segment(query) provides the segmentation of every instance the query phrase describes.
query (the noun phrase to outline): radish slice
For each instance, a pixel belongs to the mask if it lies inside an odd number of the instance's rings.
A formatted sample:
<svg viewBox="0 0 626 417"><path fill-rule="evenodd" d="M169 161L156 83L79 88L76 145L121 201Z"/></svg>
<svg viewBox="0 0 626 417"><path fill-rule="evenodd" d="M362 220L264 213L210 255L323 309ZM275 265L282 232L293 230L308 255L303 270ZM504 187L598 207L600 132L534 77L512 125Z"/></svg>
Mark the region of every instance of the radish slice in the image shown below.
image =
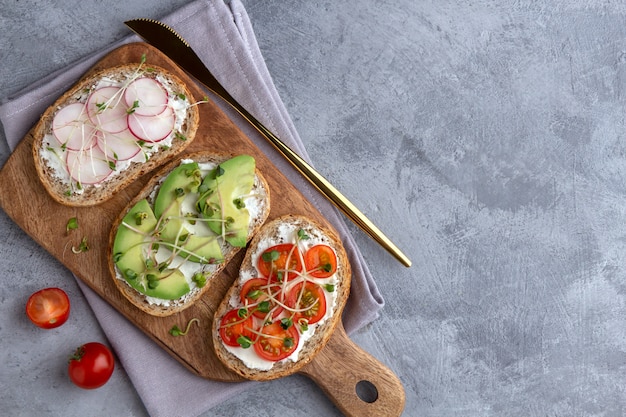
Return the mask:
<svg viewBox="0 0 626 417"><path fill-rule="evenodd" d="M146 77L141 77L130 83L127 87L124 94L124 99L128 109L132 109L137 115L146 116L155 116L160 114L167 108L168 100L168 96L167 92L160 82L152 78Z"/></svg>
<svg viewBox="0 0 626 417"><path fill-rule="evenodd" d="M137 139L128 128L118 133L99 132L97 136L97 143L99 147L110 160L127 160L132 158L139 153L141 147L137 141Z"/></svg>
<svg viewBox="0 0 626 417"><path fill-rule="evenodd" d="M142 116L135 113L128 115L128 127L131 131L138 139L150 142L158 142L163 140L169 136L174 129L175 119L175 115L173 111L170 107L167 107L161 114L154 116Z"/></svg>
<svg viewBox="0 0 626 417"><path fill-rule="evenodd" d="M96 184L101 182L107 178L113 171L109 164L110 159L107 159L106 155L97 146L90 149L82 151L67 151L66 164L70 176L76 181L81 184Z"/></svg>
<svg viewBox="0 0 626 417"><path fill-rule="evenodd" d="M127 127L126 120L128 107L122 97L123 93L120 87L109 86L97 89L91 93L87 100L87 112L91 121L95 124L98 129L111 133L115 133L120 132Z"/></svg>
<svg viewBox="0 0 626 417"><path fill-rule="evenodd" d="M94 146L96 142L95 137L96 130L90 122L86 112L84 103L72 103L60 109L55 115L52 122L52 130L54 136L60 144L71 150L76 150L89 149Z"/></svg>

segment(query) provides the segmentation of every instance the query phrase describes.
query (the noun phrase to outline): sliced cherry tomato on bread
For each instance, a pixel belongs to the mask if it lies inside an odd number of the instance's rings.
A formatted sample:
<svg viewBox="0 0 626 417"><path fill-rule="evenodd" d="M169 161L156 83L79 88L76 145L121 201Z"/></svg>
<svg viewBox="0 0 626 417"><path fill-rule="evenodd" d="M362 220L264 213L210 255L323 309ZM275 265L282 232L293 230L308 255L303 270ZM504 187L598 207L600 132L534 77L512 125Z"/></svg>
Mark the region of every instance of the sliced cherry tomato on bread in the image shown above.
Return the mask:
<svg viewBox="0 0 626 417"><path fill-rule="evenodd" d="M287 280L294 279L302 270L301 255L296 245L287 243L276 245L265 250L258 259L257 268L261 275L277 281L282 281L287 275Z"/></svg>
<svg viewBox="0 0 626 417"><path fill-rule="evenodd" d="M296 350L299 342L299 335L295 326L291 325L285 330L279 320L269 325L262 327L261 331L262 333L254 344L254 348L257 355L264 359L271 361L278 361L287 357Z"/></svg>
<svg viewBox="0 0 626 417"><path fill-rule="evenodd" d="M307 250L304 256L305 265L307 273L312 276L318 278L327 278L333 275L337 269L337 260L335 252L330 246L322 244L318 244Z"/></svg>
<svg viewBox="0 0 626 417"><path fill-rule="evenodd" d="M241 345L238 339L242 336L246 337L252 341L252 334L251 329L253 325L253 319L251 315L243 318L239 316L239 309L233 309L224 315L221 321L219 331L222 339L227 346L240 347Z"/></svg>
<svg viewBox="0 0 626 417"><path fill-rule="evenodd" d="M312 282L304 282L295 285L290 291L287 300L287 305L294 310L294 317L293 322L295 323L302 318L306 319L308 324L313 324L318 322L324 317L327 308L326 299L323 287Z"/></svg>
<svg viewBox="0 0 626 417"><path fill-rule="evenodd" d="M281 286L271 281L267 278L254 278L245 282L240 293L240 298L243 304L248 307L254 316L264 320L271 313L270 317L275 318L283 311L283 307L279 305L273 300L281 300Z"/></svg>
<svg viewBox="0 0 626 417"><path fill-rule="evenodd" d="M39 290L30 296L26 304L26 313L29 319L37 326L46 329L50 329L58 327L65 323L69 317L70 309L70 301L68 296L62 289L53 287Z"/></svg>

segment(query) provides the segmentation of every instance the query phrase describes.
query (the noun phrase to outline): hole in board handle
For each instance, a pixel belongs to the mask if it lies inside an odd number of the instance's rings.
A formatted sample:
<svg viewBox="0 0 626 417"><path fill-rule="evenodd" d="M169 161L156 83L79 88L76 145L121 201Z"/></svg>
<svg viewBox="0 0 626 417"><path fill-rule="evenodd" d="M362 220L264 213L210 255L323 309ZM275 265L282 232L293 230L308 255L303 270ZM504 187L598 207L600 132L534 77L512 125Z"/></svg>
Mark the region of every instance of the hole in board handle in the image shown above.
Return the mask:
<svg viewBox="0 0 626 417"><path fill-rule="evenodd" d="M375 385L369 381L365 380L362 380L357 383L355 388L357 396L364 402L371 403L375 402L378 398L378 391Z"/></svg>

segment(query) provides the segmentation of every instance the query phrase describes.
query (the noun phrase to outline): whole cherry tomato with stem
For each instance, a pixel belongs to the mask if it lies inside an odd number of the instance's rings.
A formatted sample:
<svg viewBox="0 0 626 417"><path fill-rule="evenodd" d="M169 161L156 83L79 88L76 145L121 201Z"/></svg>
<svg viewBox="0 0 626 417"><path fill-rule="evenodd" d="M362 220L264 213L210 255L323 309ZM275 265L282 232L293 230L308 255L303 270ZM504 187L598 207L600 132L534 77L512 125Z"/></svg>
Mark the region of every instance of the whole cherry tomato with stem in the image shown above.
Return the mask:
<svg viewBox="0 0 626 417"><path fill-rule="evenodd" d="M69 359L68 372L71 381L80 388L87 389L94 389L103 386L110 378L114 370L114 358L112 353L107 346L97 342L90 342L79 347Z"/></svg>

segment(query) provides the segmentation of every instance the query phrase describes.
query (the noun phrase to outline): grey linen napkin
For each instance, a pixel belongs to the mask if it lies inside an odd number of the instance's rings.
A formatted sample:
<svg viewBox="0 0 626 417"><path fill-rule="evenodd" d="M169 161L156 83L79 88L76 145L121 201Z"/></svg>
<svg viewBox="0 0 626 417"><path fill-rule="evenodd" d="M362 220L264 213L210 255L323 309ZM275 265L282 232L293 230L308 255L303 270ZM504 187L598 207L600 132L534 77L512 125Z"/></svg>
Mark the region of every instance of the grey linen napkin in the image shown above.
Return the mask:
<svg viewBox="0 0 626 417"><path fill-rule="evenodd" d="M303 144L275 88L258 46L247 14L242 4L237 0L226 3L221 0L196 0L161 20L180 32L224 86L253 114L295 151L308 160ZM251 383L224 383L206 380L193 375L164 351L83 283L77 281L122 364L127 372L149 413L154 416L197 415L245 389ZM214 100L229 116L338 230L351 260L353 271L351 295L343 315L344 326L350 334L376 318L384 303L363 258L341 216L330 203L311 186L252 128L234 111L219 100ZM4 101L0 108L0 116L9 146L12 150L36 122L41 113L99 59L112 49L126 43L139 41L139 37L133 35L41 80L27 89ZM184 403L176 401L183 393L186 399ZM149 365L159 363L159 368Z"/></svg>

